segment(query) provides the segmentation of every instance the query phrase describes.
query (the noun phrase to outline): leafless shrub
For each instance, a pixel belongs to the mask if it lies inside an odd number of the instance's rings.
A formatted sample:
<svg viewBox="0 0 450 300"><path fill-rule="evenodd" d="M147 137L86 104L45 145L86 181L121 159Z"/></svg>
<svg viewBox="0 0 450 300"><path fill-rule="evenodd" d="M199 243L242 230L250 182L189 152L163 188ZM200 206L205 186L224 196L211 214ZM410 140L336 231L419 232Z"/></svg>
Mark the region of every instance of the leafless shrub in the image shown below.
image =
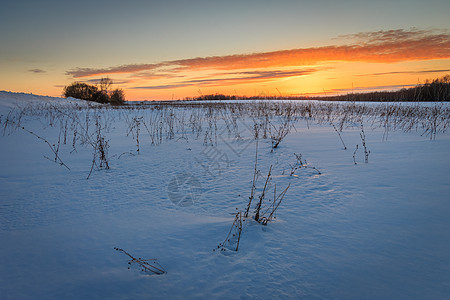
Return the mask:
<svg viewBox="0 0 450 300"><path fill-rule="evenodd" d="M133 117L130 122L127 118L128 124L127 136L129 136L131 134L133 138L136 142L136 150L139 155L140 151L140 142L139 138L140 134L140 127L143 122L143 118L142 116L140 117Z"/></svg>
<svg viewBox="0 0 450 300"><path fill-rule="evenodd" d="M93 157L90 171L87 177L89 180L95 165L99 169L109 169L108 157L109 141L105 139L102 132L103 128L100 121L100 117L97 116L95 124L96 128L96 137L95 141L91 142L93 149Z"/></svg>
<svg viewBox="0 0 450 300"><path fill-rule="evenodd" d="M265 116L258 118L253 118L253 130L254 138L257 139L261 137L263 139L267 139L269 132L270 134L271 124L269 115L265 115ZM262 133L262 136L260 136L260 133Z"/></svg>
<svg viewBox="0 0 450 300"><path fill-rule="evenodd" d="M270 166L264 185L260 194L258 197L258 201L255 207L253 219L259 223L265 225L272 220L274 215L285 195L290 186L290 183L278 196L276 193L276 184L274 190L274 197L272 201L271 199L267 200L266 198L272 179L272 166ZM255 181L252 186L251 195L247 206L247 210L251 205L256 190L256 186ZM245 214L248 215L248 210ZM253 176L256 178L257 174ZM253 180L256 181L256 179Z"/></svg>
<svg viewBox="0 0 450 300"><path fill-rule="evenodd" d="M277 127L276 126L272 124L272 126L273 130L271 131L272 149L272 150L277 148L283 139L289 134L291 125L289 120L287 120L281 124Z"/></svg>

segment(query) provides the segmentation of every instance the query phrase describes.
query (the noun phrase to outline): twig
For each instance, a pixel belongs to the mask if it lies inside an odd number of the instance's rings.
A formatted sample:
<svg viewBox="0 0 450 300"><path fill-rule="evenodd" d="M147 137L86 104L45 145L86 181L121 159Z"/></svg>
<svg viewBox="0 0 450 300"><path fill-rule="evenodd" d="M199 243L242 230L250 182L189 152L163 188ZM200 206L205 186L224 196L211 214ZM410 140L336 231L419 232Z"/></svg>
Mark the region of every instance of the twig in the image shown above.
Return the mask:
<svg viewBox="0 0 450 300"><path fill-rule="evenodd" d="M295 157L296 155L297 163L292 166L291 167L291 171L290 176L292 176L294 175L296 170L298 169L305 168L305 169L307 168L314 169L320 176L322 173L316 167L308 165L306 160L302 161L302 156L303 155L294 153Z"/></svg>
<svg viewBox="0 0 450 300"><path fill-rule="evenodd" d="M347 148L342 138L340 133L332 122L331 123L331 124L338 135L344 147L344 150L347 150Z"/></svg>
<svg viewBox="0 0 450 300"><path fill-rule="evenodd" d="M358 149L358 143L356 146L355 152L354 150L353 156L354 164L357 165L356 158L356 153Z"/></svg>
<svg viewBox="0 0 450 300"><path fill-rule="evenodd" d="M253 178L252 183L251 194L249 198L249 200L244 216L246 219L248 216L252 201L254 197L254 192L256 188L256 181L257 169L258 151L258 140L257 138L256 143L255 162Z"/></svg>
<svg viewBox="0 0 450 300"><path fill-rule="evenodd" d="M69 170L71 169L62 161L62 160L58 154L59 146L57 149L55 145L52 146L45 138L44 138L29 130L22 126L17 125L14 121L10 120L8 121L14 124L19 128L25 131L39 139L43 141L48 145L51 150L55 155L55 157L54 161L58 163L59 165L63 166Z"/></svg>
<svg viewBox="0 0 450 300"><path fill-rule="evenodd" d="M165 274L166 272L162 266L155 260L157 259L146 259L136 258L124 250L116 247L117 248L113 248L117 251L122 252L131 258L131 259L128 263L128 264L137 263L141 268L142 266L142 271L146 272L148 271L153 273L159 275Z"/></svg>
<svg viewBox="0 0 450 300"><path fill-rule="evenodd" d="M242 213L243 212L239 211L235 214L235 217L232 225L224 241L217 246L218 247L216 248L221 250L222 251L226 251L226 249L237 251L238 251L239 247L242 230ZM237 239L236 240L236 247L233 249L227 248L226 246L232 243L233 238ZM214 252L216 249L213 249Z"/></svg>
<svg viewBox="0 0 450 300"><path fill-rule="evenodd" d="M281 203L286 193L290 186L290 183L281 194L276 198L276 200L274 196L274 206L271 212L267 218L264 219L266 220L262 223L265 225L267 224L267 222L271 221L274 214ZM276 205L275 207L275 203L277 203ZM276 189L275 190L276 192Z"/></svg>
<svg viewBox="0 0 450 300"><path fill-rule="evenodd" d="M368 159L370 152L371 151L367 149L366 145L365 134L363 126L363 124L361 121L361 131L360 135L362 142L363 147L364 149L365 159L365 163L368 163Z"/></svg>
<svg viewBox="0 0 450 300"><path fill-rule="evenodd" d="M255 220L258 221L259 221L261 206L262 208L262 204L265 197L265 193L269 182L271 178L271 176L272 164L269 169L269 170L265 183L263 190L260 196L259 197L259 201L256 207L255 212Z"/></svg>

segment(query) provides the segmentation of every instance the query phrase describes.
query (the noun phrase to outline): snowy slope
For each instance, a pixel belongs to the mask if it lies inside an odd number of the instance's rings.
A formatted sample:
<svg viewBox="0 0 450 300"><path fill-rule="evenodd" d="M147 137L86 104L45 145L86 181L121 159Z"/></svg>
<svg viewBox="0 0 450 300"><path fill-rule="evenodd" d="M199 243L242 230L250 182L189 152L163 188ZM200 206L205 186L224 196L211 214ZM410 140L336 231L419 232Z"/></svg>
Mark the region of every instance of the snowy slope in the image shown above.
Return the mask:
<svg viewBox="0 0 450 300"><path fill-rule="evenodd" d="M229 111L214 112L217 122L213 125L207 109L191 107L174 107L155 109L97 109L79 101L0 92L1 137L0 163L0 293L3 299L153 299L210 298L243 299L257 298L356 299L446 299L450 291L450 180L450 133L439 133L433 141L420 128L406 133L399 129L389 131L386 141L386 128L377 126L372 117L364 120L364 130L369 156L365 164L360 124L348 122L341 133L347 151L332 126L309 119L299 118L278 148L272 151L270 139L260 138L258 144L258 168L265 177L272 164L271 196L276 183L278 192L291 185L278 210L276 219L265 227L251 219L245 220L239 251L213 251L225 238L233 221L233 213L246 207L252 184L256 144L252 130L254 119ZM96 139L95 119L101 123L101 134L109 143L108 156L109 170L94 167L88 180L95 151L90 142ZM128 270L128 257L113 248L122 248L137 257L157 259L167 272L163 275L148 275L134 265ZM289 176L296 159L294 153L301 154L310 167L316 167L321 174L310 168L296 170L294 176ZM170 122L165 123L164 135L153 134L163 120L175 120L171 133ZM58 149L58 156L70 170L55 161L52 146ZM259 178L256 194L261 192L265 179ZM277 126L281 119L273 116L273 125ZM83 129L91 136L83 141ZM191 129L200 124L202 131Z"/></svg>
<svg viewBox="0 0 450 300"><path fill-rule="evenodd" d="M32 103L45 102L59 102L59 104L69 103L86 102L78 99L70 98L63 98L37 95L25 93L17 93L4 91L0 91L0 106L8 108L13 108L19 105L24 105Z"/></svg>

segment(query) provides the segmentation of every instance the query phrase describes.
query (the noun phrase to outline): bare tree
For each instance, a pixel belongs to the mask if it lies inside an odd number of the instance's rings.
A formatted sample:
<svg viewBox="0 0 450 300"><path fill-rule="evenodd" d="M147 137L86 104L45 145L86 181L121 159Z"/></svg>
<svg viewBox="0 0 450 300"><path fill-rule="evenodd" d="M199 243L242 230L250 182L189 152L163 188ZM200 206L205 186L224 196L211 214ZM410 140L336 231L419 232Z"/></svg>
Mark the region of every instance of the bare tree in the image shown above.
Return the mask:
<svg viewBox="0 0 450 300"><path fill-rule="evenodd" d="M108 77L104 77L100 79L99 83L99 87L100 91L106 94L107 95L109 95L113 81Z"/></svg>

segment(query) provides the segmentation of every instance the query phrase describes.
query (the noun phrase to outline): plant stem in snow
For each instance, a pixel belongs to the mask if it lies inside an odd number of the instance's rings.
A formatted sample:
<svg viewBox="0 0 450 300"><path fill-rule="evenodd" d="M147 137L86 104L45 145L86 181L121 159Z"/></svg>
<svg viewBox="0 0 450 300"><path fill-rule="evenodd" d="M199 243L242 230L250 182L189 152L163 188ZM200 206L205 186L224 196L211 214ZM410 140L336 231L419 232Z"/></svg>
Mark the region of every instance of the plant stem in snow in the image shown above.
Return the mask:
<svg viewBox="0 0 450 300"><path fill-rule="evenodd" d="M344 147L344 150L347 150L347 148L341 136L339 131L337 129L333 123L331 123L331 124L338 135Z"/></svg>
<svg viewBox="0 0 450 300"><path fill-rule="evenodd" d="M358 149L358 143L356 146L355 152L354 150L353 156L354 164L357 165L356 158L356 153Z"/></svg>
<svg viewBox="0 0 450 300"><path fill-rule="evenodd" d="M249 198L249 200L244 216L246 219L248 216L252 201L254 197L254 193L256 186L257 167L258 151L258 140L257 138L256 143L255 162L253 179L252 183L251 194Z"/></svg>
<svg viewBox="0 0 450 300"><path fill-rule="evenodd" d="M271 175L272 165L271 165L268 173L264 187L262 192L259 198L259 201L256 207L255 212L255 220L258 221L259 221L261 206L262 208L262 204L265 197L265 193L269 182L271 178Z"/></svg>

